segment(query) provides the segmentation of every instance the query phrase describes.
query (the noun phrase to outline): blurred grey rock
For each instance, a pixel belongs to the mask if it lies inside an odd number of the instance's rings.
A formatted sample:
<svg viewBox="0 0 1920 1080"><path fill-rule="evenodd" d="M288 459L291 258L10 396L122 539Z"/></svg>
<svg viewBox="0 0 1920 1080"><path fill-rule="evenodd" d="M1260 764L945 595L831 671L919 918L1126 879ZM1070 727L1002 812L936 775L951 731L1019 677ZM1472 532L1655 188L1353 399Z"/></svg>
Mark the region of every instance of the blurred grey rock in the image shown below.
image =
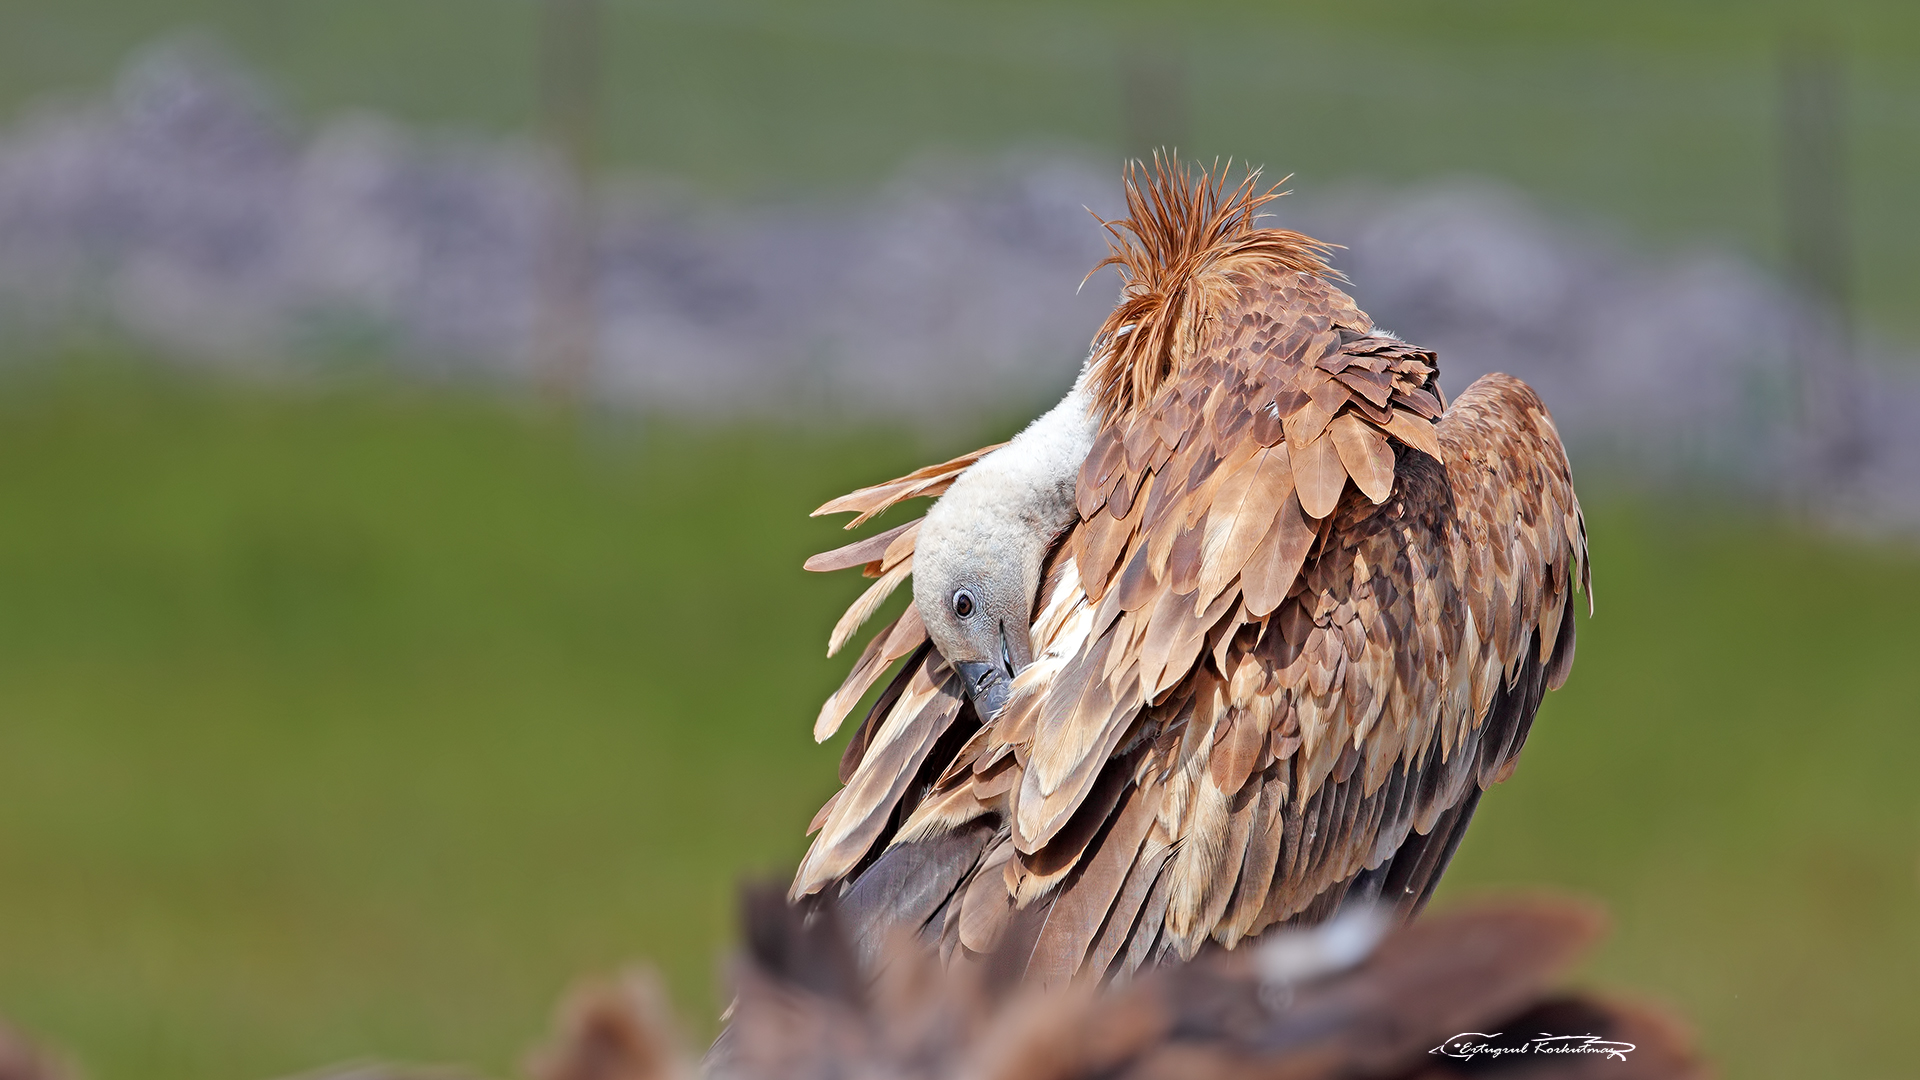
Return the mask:
<svg viewBox="0 0 1920 1080"><path fill-rule="evenodd" d="M267 371L373 357L430 375L528 382L534 376L542 239L562 187L539 149L526 141L429 138L372 115L338 116L302 138L255 79L201 41L168 42L135 56L112 93L95 102L37 111L0 136L0 326L17 338L102 321L179 360ZM1068 383L1117 288L1111 273L1081 284L1106 242L1084 205L1111 214L1120 200L1114 168L1065 155L1030 152L987 164L925 160L866 194L840 201L717 203L647 177L608 178L596 187L593 248L598 347L591 391L614 400L676 410L931 418L1038 399ZM1483 371L1506 370L1537 385L1578 457L1665 481L1731 477L1762 494L1821 492L1821 502L1862 521L1920 523L1920 380L1911 359L1873 353L1861 364L1867 458L1850 477L1813 476L1795 412L1794 327L1815 314L1775 278L1724 252L1682 251L1650 256L1609 236L1548 217L1521 195L1490 181L1465 179L1395 191L1305 191L1276 204L1279 220L1349 246L1339 259L1361 304L1384 326L1440 351L1444 385L1455 393Z"/></svg>

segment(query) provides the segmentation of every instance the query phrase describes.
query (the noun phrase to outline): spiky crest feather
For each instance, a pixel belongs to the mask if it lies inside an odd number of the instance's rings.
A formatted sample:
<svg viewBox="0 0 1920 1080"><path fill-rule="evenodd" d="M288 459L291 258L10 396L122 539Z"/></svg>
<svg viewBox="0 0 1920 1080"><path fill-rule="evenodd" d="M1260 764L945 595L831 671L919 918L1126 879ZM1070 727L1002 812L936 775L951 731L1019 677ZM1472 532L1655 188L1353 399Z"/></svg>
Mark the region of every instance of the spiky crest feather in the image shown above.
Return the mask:
<svg viewBox="0 0 1920 1080"><path fill-rule="evenodd" d="M1240 292L1229 276L1234 271L1282 270L1337 278L1325 261L1333 246L1294 231L1257 227L1260 207L1286 193L1277 185L1259 190L1260 169L1250 167L1238 184L1229 187L1227 167L1190 173L1173 154L1154 153L1150 176L1143 161L1128 162L1124 177L1127 218L1100 221L1111 235L1109 255L1088 274L1115 265L1125 279L1121 301L1095 336L1092 382L1099 411L1110 420L1144 403L1199 347L1204 326Z"/></svg>

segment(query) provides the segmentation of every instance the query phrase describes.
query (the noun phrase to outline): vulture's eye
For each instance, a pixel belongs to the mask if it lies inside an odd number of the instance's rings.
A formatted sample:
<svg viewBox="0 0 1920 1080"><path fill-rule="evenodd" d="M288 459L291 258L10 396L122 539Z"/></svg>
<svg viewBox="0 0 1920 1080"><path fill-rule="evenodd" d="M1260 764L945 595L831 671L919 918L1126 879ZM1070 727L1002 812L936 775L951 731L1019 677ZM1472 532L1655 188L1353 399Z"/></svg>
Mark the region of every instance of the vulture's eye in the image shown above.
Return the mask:
<svg viewBox="0 0 1920 1080"><path fill-rule="evenodd" d="M963 588L955 591L952 598L953 609L958 617L964 619L970 617L975 608L975 601L969 590Z"/></svg>

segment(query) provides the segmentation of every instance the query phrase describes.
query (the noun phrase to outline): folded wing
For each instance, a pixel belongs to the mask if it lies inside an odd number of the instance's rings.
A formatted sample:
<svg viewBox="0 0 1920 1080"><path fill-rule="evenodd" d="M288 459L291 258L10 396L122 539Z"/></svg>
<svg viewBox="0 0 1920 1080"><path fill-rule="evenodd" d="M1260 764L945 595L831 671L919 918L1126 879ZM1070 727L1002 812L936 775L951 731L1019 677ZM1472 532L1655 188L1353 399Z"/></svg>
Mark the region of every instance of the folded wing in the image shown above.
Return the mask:
<svg viewBox="0 0 1920 1080"><path fill-rule="evenodd" d="M1586 538L1565 455L1545 408L1525 384L1502 375L1482 378L1443 411L1433 355L1382 333L1321 275L1296 272L1230 276L1235 301L1221 307L1187 362L1104 428L1078 476L1078 521L1051 556L1032 631L1035 657L1000 717L982 724L910 613L875 637L830 707L834 724L894 660L909 657L854 736L842 766L845 787L815 821L821 831L794 882L795 896L845 891L857 931L905 923L953 955L1021 955L1031 976L1050 981L1133 969L1164 956L1191 957L1209 938L1230 946L1280 923L1319 921L1355 895L1415 911L1437 882L1484 789L1510 773L1544 693L1564 681L1574 651L1572 592L1586 589ZM884 576L911 556L912 525L822 564L863 565ZM858 883L919 882L915 890Z"/></svg>

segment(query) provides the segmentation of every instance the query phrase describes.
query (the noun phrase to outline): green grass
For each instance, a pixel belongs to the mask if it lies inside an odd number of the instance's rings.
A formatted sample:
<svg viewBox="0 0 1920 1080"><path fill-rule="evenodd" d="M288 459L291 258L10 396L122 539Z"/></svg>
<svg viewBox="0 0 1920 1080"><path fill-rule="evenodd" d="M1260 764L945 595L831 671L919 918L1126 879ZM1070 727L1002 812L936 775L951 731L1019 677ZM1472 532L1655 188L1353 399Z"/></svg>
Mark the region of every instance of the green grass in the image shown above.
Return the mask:
<svg viewBox="0 0 1920 1080"><path fill-rule="evenodd" d="M1624 223L1636 242L1663 250L1711 241L1777 261L1781 238L1776 69L1780 43L1829 36L1850 61L1847 155L1859 302L1877 327L1896 333L1920 332L1920 208L1911 193L1920 164L1920 8L1891 0L1525 3L1520 0L1375 0L1341 5L1231 0L1184 4L979 0L605 0L603 139L606 161L681 176L706 191L767 193L804 189L863 194L916 156L939 150L975 155L1033 143L1078 146L1110 160L1167 139L1201 160L1223 155L1296 173L1299 197L1310 201L1353 179L1396 185L1460 173L1502 176L1562 211ZM537 0L17 0L0 8L0 116L47 92L98 93L133 47L185 26L212 30L265 72L304 119L370 106L431 127L524 132L537 113ZM1158 130L1136 132L1121 104L1126 56L1143 52L1176 58L1185 105Z"/></svg>
<svg viewBox="0 0 1920 1080"><path fill-rule="evenodd" d="M101 1078L265 1077L355 1054L477 1061L504 1072L570 976L642 956L663 964L690 1015L713 1015L713 975L740 874L789 872L808 816L833 785L834 754L810 746L810 715L838 678L821 654L834 609L857 583L812 578L797 567L835 531L805 512L840 487L918 456L898 438L825 439L769 430L694 431L599 417L578 421L490 401L389 391L294 393L209 387L151 373L83 368L6 386L0 407L0 906L0 1010L76 1049Z"/></svg>
<svg viewBox="0 0 1920 1080"><path fill-rule="evenodd" d="M553 412L480 396L390 388L221 386L134 366L67 361L0 381L0 1013L76 1053L97 1080L256 1080L361 1055L470 1062L502 1075L543 1030L553 999L572 976L647 957L662 965L689 1017L711 1018L736 879L788 871L838 758L806 737L812 714L845 666L821 657L825 632L859 581L802 574L798 562L840 535L805 512L825 497L971 442L875 431L827 436L748 424L712 428ZM1912 679L1920 558L1908 550L1817 540L1767 521L1628 498L1596 498L1590 510L1600 614L1584 626L1572 683L1549 699L1516 780L1490 794L1448 883L1449 898L1488 885L1561 885L1606 899L1618 929L1588 974L1603 985L1667 998L1693 1017L1730 1076L1896 1076L1906 1069L1906 1029L1920 999L1920 790L1911 781L1920 704Z"/></svg>

